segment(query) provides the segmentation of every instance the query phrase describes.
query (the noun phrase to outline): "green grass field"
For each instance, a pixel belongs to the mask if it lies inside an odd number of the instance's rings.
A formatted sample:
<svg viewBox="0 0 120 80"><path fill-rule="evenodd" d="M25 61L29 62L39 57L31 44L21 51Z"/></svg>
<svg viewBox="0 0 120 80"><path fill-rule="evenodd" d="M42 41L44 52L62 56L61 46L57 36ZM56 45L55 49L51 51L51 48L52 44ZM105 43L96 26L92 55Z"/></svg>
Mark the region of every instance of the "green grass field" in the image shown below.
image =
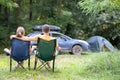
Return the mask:
<svg viewBox="0 0 120 80"><path fill-rule="evenodd" d="M10 72L9 69L9 56L4 55L0 55L0 80L120 80L120 56L119 52L111 53L107 52L103 52L101 53L84 53L81 55L75 55L63 54L56 57L55 70L55 72L49 71L44 68L40 70L33 70L34 62L34 56L35 55L31 56L31 68L30 72L27 68L27 61L25 61L24 65L26 69L24 69L20 68L15 71ZM15 63L17 62L13 61L13 67L17 64Z"/></svg>

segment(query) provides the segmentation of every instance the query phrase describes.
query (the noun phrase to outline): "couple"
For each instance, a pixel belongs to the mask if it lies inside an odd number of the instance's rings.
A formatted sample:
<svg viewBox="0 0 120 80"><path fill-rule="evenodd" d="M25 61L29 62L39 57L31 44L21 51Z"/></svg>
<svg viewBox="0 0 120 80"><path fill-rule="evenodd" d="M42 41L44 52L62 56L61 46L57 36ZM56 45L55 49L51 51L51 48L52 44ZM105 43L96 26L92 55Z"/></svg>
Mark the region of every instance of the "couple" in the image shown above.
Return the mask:
<svg viewBox="0 0 120 80"><path fill-rule="evenodd" d="M51 37L50 35L49 37L50 29L49 25L46 24L42 26L42 29L43 35L38 35L34 37L28 37L23 35L25 35L25 31L23 27L21 27L21 26L17 28L16 33L16 35L12 35L11 34L10 39L15 38L16 38L26 41L36 41L37 43L38 38L39 38L49 41L55 38ZM10 50L6 48L4 50L9 56L11 53L11 48ZM57 42L56 46L56 50L58 50L59 52L60 48L58 44ZM35 47L32 47L30 50L30 52L34 50ZM23 65L23 62L21 62L21 65ZM20 66L18 65L17 65L16 68ZM48 64L49 66L49 61Z"/></svg>

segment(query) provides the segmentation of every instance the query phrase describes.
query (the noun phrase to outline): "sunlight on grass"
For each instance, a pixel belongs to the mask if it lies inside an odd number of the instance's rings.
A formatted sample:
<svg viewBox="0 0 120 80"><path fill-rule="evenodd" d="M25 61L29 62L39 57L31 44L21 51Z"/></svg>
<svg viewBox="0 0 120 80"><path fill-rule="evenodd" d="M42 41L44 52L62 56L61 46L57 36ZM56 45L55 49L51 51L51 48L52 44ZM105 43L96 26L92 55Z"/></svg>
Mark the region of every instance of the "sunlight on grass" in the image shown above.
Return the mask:
<svg viewBox="0 0 120 80"><path fill-rule="evenodd" d="M25 69L20 68L15 71L10 72L9 67L9 56L1 55L0 56L0 75L0 80L40 80L38 79L43 80L118 80L120 79L119 74L120 76L120 65L112 66L116 64L117 64L118 61L115 56L119 54L113 54L105 52L106 53L89 53L81 55L72 55L66 54L57 56L56 59L55 68L55 72L49 71L44 68L41 70L33 70L34 64L34 56L35 55L31 56L31 70L28 70L27 61L24 62ZM13 59L13 68L16 64L16 63ZM119 59L120 59L118 56L116 57ZM112 59L114 61L111 61L111 57ZM52 63L51 64L52 66Z"/></svg>

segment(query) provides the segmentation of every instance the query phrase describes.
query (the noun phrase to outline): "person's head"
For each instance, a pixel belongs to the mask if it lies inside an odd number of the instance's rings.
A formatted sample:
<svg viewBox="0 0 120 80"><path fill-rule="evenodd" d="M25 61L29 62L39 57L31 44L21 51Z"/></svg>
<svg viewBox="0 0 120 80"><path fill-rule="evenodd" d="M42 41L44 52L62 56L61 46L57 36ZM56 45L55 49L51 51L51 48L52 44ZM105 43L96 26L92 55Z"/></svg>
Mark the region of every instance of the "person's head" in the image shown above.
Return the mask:
<svg viewBox="0 0 120 80"><path fill-rule="evenodd" d="M16 35L17 37L21 37L25 35L25 31L23 27L19 26L16 31Z"/></svg>
<svg viewBox="0 0 120 80"><path fill-rule="evenodd" d="M42 26L42 32L47 33L51 32L50 31L50 28L48 24L46 24Z"/></svg>

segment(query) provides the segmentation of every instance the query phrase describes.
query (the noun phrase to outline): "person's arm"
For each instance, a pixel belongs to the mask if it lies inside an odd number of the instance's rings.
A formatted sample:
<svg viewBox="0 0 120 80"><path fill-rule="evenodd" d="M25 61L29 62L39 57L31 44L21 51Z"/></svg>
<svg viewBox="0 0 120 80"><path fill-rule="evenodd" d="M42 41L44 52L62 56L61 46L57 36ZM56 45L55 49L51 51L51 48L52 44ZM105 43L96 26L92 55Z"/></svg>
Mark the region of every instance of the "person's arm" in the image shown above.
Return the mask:
<svg viewBox="0 0 120 80"><path fill-rule="evenodd" d="M24 36L25 37L21 38L22 40L27 41L35 41L34 37L30 37Z"/></svg>
<svg viewBox="0 0 120 80"><path fill-rule="evenodd" d="M35 41L34 38L35 37L31 37L23 36L22 38L15 36L17 35L12 35L11 34L10 39L15 38L20 39L26 41Z"/></svg>
<svg viewBox="0 0 120 80"><path fill-rule="evenodd" d="M56 50L60 51L61 50L61 46L60 48L57 41L56 46Z"/></svg>

